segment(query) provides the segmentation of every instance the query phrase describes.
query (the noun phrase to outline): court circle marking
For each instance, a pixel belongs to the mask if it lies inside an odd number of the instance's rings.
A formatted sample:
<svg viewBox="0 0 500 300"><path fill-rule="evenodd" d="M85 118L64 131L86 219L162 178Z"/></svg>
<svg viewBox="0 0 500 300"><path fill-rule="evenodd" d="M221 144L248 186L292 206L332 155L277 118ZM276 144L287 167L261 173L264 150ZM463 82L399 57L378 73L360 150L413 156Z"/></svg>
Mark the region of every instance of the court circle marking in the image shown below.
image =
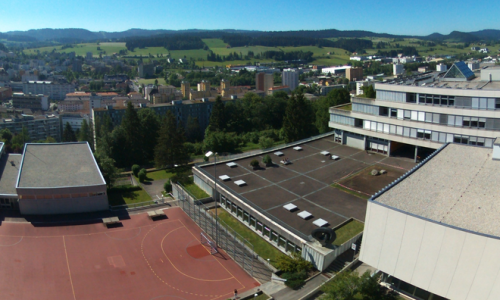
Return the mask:
<svg viewBox="0 0 500 300"><path fill-rule="evenodd" d="M0 244L1 247L5 247L14 246L18 244L23 240L23 236L21 236L19 240L20 241L18 241L15 243L8 245L6 245Z"/></svg>

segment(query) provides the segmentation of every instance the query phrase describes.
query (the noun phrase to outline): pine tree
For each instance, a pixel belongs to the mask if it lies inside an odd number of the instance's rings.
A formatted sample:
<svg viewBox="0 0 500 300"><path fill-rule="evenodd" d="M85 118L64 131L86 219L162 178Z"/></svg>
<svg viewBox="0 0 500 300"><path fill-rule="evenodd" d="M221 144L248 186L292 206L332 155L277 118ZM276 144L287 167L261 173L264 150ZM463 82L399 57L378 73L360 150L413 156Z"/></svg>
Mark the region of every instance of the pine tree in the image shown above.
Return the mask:
<svg viewBox="0 0 500 300"><path fill-rule="evenodd" d="M139 110L138 115L141 124L143 140L142 147L144 157L148 162L154 159L154 149L156 145L158 137L158 132L160 127L160 123L158 117L154 111L148 108Z"/></svg>
<svg viewBox="0 0 500 300"><path fill-rule="evenodd" d="M313 125L314 115L310 102L306 102L304 95L300 93L292 93L285 111L285 115L283 120L282 135L286 143L295 141L306 138L313 134L315 130Z"/></svg>
<svg viewBox="0 0 500 300"><path fill-rule="evenodd" d="M125 114L122 120L121 127L124 131L126 143L126 148L120 149L120 151L125 151L126 153L125 165L129 166L135 163L140 164L143 160L142 144L143 140L143 133L141 123L138 116L137 112L133 106L131 102L128 102Z"/></svg>
<svg viewBox="0 0 500 300"><path fill-rule="evenodd" d="M91 148L93 149L93 140L90 128L86 120L84 119L79 133L78 140L80 141L84 141L88 142Z"/></svg>
<svg viewBox="0 0 500 300"><path fill-rule="evenodd" d="M185 138L184 131L182 126L178 126L177 122L173 114L169 110L163 120L159 132L158 141L155 150L155 163L157 167L165 167L163 166L171 167L175 164L183 164L187 163L189 156L184 146Z"/></svg>
<svg viewBox="0 0 500 300"><path fill-rule="evenodd" d="M209 132L222 131L225 129L225 124L226 126L225 119L224 104L222 101L222 97L218 96L212 108L212 110L209 123L208 128L207 128Z"/></svg>
<svg viewBox="0 0 500 300"><path fill-rule="evenodd" d="M186 136L188 141L193 143L201 141L203 138L201 128L199 124L199 121L197 117L192 118L194 117L189 116L187 121L186 132Z"/></svg>
<svg viewBox="0 0 500 300"><path fill-rule="evenodd" d="M77 138L70 124L67 122L63 131L62 141L65 142L76 142L77 140Z"/></svg>

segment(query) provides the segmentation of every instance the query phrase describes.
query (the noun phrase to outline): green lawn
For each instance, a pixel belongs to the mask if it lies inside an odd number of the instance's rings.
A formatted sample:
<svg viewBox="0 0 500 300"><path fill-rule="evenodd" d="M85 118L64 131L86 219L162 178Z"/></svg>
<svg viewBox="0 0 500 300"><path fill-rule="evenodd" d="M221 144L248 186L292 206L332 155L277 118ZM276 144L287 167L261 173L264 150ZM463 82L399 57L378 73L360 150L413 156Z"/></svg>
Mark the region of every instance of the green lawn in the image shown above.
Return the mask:
<svg viewBox="0 0 500 300"><path fill-rule="evenodd" d="M275 265L274 264L279 256L283 254L282 252L277 249L268 242L261 237L243 224L238 220L231 215L226 211L220 208L218 211L218 217L254 246L254 251L260 256L265 259L270 259L271 264ZM214 214L213 210L209 211Z"/></svg>
<svg viewBox="0 0 500 300"><path fill-rule="evenodd" d="M335 229L336 237L336 238L333 244L339 246L346 242L357 234L363 231L364 225L364 224L358 221L354 220L352 220L336 230Z"/></svg>
<svg viewBox="0 0 500 300"><path fill-rule="evenodd" d="M349 111L352 111L352 104L347 104L349 105L344 105L336 108Z"/></svg>
<svg viewBox="0 0 500 300"><path fill-rule="evenodd" d="M186 57L187 59L192 58L196 60L200 59L198 58L206 59L209 52L205 50L201 49L198 49L194 50L176 50L170 51L170 57L176 59L180 59Z"/></svg>
<svg viewBox="0 0 500 300"><path fill-rule="evenodd" d="M114 187L108 190L108 198L109 204L113 206L117 205L132 204L143 202L150 201L152 200L148 194L139 186L125 185L127 186Z"/></svg>
<svg viewBox="0 0 500 300"><path fill-rule="evenodd" d="M191 184L187 184L183 185L185 189L189 191L196 199L201 199L205 198L210 197L209 195L195 184L193 183L189 183Z"/></svg>

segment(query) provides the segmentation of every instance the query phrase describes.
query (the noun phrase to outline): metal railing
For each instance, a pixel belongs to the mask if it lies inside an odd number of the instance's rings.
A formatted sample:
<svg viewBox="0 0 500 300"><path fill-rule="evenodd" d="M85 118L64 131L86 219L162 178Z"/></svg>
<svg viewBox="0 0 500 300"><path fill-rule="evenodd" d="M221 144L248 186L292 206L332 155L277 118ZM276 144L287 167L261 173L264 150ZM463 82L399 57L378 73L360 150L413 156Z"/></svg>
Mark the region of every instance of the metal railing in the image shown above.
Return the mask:
<svg viewBox="0 0 500 300"><path fill-rule="evenodd" d="M253 244L244 238L232 228L219 218L217 220L211 215L210 208L203 203L205 199L198 199L179 183L172 184L173 194L177 200L179 205L193 221L195 221L203 231L209 235L216 243L218 247L224 249L227 254L246 271L253 277L254 275L254 265L256 257Z"/></svg>

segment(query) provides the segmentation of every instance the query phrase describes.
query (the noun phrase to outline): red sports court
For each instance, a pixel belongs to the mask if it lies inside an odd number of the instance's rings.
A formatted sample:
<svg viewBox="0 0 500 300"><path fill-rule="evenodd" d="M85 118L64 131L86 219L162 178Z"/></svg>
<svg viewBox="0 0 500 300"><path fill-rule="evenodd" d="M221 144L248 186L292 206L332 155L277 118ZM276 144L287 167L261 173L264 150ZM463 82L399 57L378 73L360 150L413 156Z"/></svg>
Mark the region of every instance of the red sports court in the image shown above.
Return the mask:
<svg viewBox="0 0 500 300"><path fill-rule="evenodd" d="M121 221L123 226L108 229L100 223L88 225L35 227L29 223L13 223L3 222L0 227L0 289L3 299L73 299L77 300L94 299L224 299L231 298L234 289L243 292L259 285L259 283L238 266L224 251L211 255L211 248L200 243L200 228L179 208L170 208L165 211L167 218L153 222L146 214L133 215L130 219Z"/></svg>

